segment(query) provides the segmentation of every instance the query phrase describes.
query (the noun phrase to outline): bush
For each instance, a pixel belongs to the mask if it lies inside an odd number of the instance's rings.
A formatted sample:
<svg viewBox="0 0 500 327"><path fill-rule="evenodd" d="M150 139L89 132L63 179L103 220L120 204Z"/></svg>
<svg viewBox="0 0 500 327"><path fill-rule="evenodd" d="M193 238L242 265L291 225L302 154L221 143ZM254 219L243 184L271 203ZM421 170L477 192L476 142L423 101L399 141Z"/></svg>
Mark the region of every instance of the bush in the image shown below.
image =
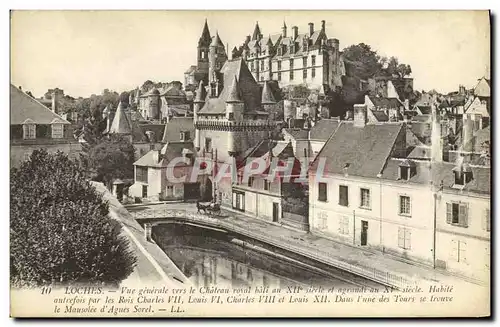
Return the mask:
<svg viewBox="0 0 500 327"><path fill-rule="evenodd" d="M121 227L119 223L108 217L108 204L102 201L102 197L84 177L84 173L77 165L61 152L52 155L43 150L35 150L28 161L24 162L19 169L13 168L11 172L10 225L10 259L11 281L14 287L37 286L52 284L84 283L90 285L115 286L133 271L136 259L130 250L128 240L120 235Z"/></svg>

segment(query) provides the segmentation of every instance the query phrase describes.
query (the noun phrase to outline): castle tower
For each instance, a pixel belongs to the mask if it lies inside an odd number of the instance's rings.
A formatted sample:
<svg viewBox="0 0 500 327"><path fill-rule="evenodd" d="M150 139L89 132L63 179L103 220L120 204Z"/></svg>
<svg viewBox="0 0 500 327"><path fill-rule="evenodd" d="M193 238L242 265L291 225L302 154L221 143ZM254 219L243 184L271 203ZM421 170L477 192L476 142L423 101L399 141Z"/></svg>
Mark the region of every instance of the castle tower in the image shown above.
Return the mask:
<svg viewBox="0 0 500 327"><path fill-rule="evenodd" d="M157 88L153 88L150 92L148 96L149 100L149 104L148 117L146 118L159 119L160 119L160 93Z"/></svg>
<svg viewBox="0 0 500 327"><path fill-rule="evenodd" d="M193 122L195 126L195 134L194 145L197 151L199 151L200 147L200 135L199 130L196 125L198 120L198 113L205 103L206 93L205 89L203 85L203 81L200 81L199 85L197 89L195 98L193 101Z"/></svg>
<svg viewBox="0 0 500 327"><path fill-rule="evenodd" d="M258 24L258 22L256 22L256 23L253 34L252 35L252 41L257 41L261 39L261 33L260 28Z"/></svg>
<svg viewBox="0 0 500 327"><path fill-rule="evenodd" d="M276 104L276 101L272 92L267 81L264 82L264 84L261 99L261 104L266 112L270 105L271 106Z"/></svg>
<svg viewBox="0 0 500 327"><path fill-rule="evenodd" d="M208 57L209 53L209 49L212 38L211 37L206 19L205 18L205 23L203 29L202 34L198 42L198 49L197 66L199 70L208 72L209 64L209 59Z"/></svg>
<svg viewBox="0 0 500 327"><path fill-rule="evenodd" d="M226 118L230 121L241 122L243 119L243 112L244 104L241 98L238 82L236 75L235 75L226 100ZM227 149L230 156L236 156L240 151L240 150L236 143L235 136L236 138L235 131L232 129L228 132Z"/></svg>
<svg viewBox="0 0 500 327"><path fill-rule="evenodd" d="M218 97L222 87L219 76L220 70L225 62L227 61L227 56L226 52L225 47L219 36L218 31L213 38L209 48L209 79L208 77L211 92L210 95L212 97Z"/></svg>

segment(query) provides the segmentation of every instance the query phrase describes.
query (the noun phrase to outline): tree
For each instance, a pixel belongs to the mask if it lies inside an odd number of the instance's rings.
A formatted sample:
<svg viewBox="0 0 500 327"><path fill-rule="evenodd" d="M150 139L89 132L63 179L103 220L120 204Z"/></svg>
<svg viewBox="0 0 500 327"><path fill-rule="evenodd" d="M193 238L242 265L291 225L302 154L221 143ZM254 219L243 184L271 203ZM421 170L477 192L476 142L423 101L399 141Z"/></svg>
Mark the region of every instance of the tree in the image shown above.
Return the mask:
<svg viewBox="0 0 500 327"><path fill-rule="evenodd" d="M135 150L133 146L129 140L123 137L113 135L109 138L103 138L88 147L84 148L84 154L82 154L82 160L86 168L90 178L96 181L103 182L109 189L114 179L132 179L134 172L133 164L135 160L134 156Z"/></svg>
<svg viewBox="0 0 500 327"><path fill-rule="evenodd" d="M355 45L351 45L343 50L344 58L346 65L346 72L348 76L358 78L362 80L366 80L373 77L376 74L382 69L382 64L380 61L380 57L376 51L372 50L370 46L363 43Z"/></svg>
<svg viewBox="0 0 500 327"><path fill-rule="evenodd" d="M108 216L108 205L85 178L84 173L77 164L61 152L50 154L43 150L35 150L29 159L18 168L11 169L10 178L11 197L10 202L10 276L13 287L42 286L52 284L84 283L90 285L115 286L133 271L136 259L129 249L128 240L121 235L121 227L118 222Z"/></svg>
<svg viewBox="0 0 500 327"><path fill-rule="evenodd" d="M391 57L387 62L387 68L385 68L386 73L391 76L396 78L400 78L401 79L407 76L411 75L412 71L411 70L411 66L409 65L404 64L400 64L398 59L395 57Z"/></svg>

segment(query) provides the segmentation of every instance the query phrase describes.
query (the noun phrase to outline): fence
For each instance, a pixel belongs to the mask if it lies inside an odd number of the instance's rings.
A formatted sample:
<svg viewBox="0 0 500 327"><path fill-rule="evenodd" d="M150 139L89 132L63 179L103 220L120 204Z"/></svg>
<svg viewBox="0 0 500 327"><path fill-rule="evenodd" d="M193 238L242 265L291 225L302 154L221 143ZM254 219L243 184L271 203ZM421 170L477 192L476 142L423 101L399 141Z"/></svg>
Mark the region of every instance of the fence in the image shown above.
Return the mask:
<svg viewBox="0 0 500 327"><path fill-rule="evenodd" d="M135 219L149 221L154 220L179 219L188 222L205 224L212 227L229 230L284 250L289 251L348 272L388 286L400 289L410 286L414 286L416 281L406 279L398 275L372 267L364 267L351 264L347 262L331 258L331 254L318 248L313 248L306 243L302 242L298 242L289 237L283 236L277 239L276 235L261 230L257 233L248 228L244 222L239 223L234 219L225 220L220 217L200 214L193 210L193 211L178 209L150 209L132 213Z"/></svg>

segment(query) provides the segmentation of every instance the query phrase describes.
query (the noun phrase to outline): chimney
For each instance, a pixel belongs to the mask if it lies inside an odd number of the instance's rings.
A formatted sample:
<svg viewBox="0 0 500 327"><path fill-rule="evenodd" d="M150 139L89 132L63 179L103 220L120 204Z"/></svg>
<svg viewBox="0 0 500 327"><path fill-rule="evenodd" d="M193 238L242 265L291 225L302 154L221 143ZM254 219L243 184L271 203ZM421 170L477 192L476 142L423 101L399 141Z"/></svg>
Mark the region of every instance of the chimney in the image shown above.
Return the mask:
<svg viewBox="0 0 500 327"><path fill-rule="evenodd" d="M367 106L363 104L354 104L354 127L363 127L366 125L367 121Z"/></svg>
<svg viewBox="0 0 500 327"><path fill-rule="evenodd" d="M321 31L325 33L325 24L326 24L325 20L322 20L321 23Z"/></svg>
<svg viewBox="0 0 500 327"><path fill-rule="evenodd" d="M292 39L295 40L297 38L298 34L298 28L297 26L293 26L292 29L293 33L292 34Z"/></svg>
<svg viewBox="0 0 500 327"><path fill-rule="evenodd" d="M459 85L459 93L460 95L464 95L466 94L466 90L465 86L461 85Z"/></svg>
<svg viewBox="0 0 500 327"><path fill-rule="evenodd" d="M154 150L153 158L156 163L159 163L161 161L162 157L161 150Z"/></svg>
<svg viewBox="0 0 500 327"><path fill-rule="evenodd" d="M307 25L309 25L309 36L312 36L314 33L314 23L311 22Z"/></svg>
<svg viewBox="0 0 500 327"><path fill-rule="evenodd" d="M464 115L465 118L463 124L462 137L463 135L463 145L462 147L463 151L468 152L472 152L473 150L473 143L472 145L473 137L473 125L474 123L469 115Z"/></svg>
<svg viewBox="0 0 500 327"><path fill-rule="evenodd" d="M22 86L19 86L19 90L23 91L22 90Z"/></svg>
<svg viewBox="0 0 500 327"><path fill-rule="evenodd" d="M431 141L431 162L443 162L443 149L441 131L441 121L440 116L437 111L436 105L434 103L432 106L432 118Z"/></svg>

